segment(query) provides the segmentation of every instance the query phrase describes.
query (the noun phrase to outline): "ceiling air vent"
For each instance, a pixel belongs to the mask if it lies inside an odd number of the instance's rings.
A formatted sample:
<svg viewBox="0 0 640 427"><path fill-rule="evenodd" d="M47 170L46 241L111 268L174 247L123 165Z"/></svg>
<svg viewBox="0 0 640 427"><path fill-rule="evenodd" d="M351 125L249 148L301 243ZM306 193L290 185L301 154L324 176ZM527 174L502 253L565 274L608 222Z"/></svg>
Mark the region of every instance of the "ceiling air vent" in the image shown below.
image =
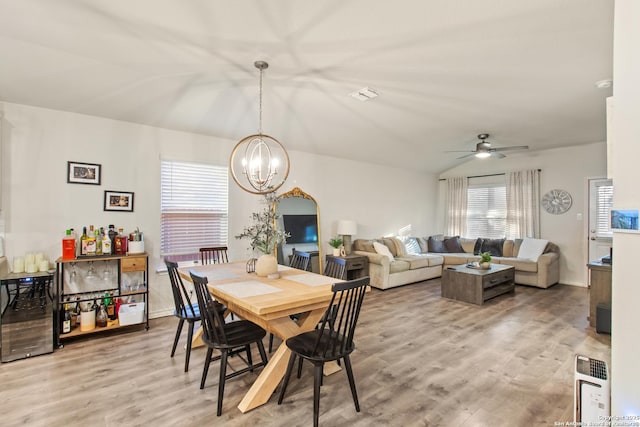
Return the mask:
<svg viewBox="0 0 640 427"><path fill-rule="evenodd" d="M366 87L361 89L350 94L352 97L361 101L366 101L377 97L379 95L378 94L375 90L368 87Z"/></svg>

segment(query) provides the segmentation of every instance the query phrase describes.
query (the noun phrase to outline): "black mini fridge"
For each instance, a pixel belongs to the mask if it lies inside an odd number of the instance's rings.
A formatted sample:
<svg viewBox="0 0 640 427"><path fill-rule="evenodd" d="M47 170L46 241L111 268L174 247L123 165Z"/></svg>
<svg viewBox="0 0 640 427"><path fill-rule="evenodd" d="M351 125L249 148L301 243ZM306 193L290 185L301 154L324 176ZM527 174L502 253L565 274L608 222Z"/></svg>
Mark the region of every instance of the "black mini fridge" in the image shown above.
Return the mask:
<svg viewBox="0 0 640 427"><path fill-rule="evenodd" d="M53 277L51 273L44 272L40 273L11 273L0 276L0 307L1 311L0 326L0 362L8 362L29 357L53 352L53 299L51 293Z"/></svg>

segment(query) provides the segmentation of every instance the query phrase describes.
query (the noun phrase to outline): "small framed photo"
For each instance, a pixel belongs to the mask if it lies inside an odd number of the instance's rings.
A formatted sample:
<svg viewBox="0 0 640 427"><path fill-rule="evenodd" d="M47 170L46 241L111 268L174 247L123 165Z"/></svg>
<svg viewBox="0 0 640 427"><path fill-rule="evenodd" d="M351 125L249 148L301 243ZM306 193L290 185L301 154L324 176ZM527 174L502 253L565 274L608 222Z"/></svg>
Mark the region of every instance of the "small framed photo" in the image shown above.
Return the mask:
<svg viewBox="0 0 640 427"><path fill-rule="evenodd" d="M134 192L108 191L107 189L104 193L104 211L112 211L133 212L134 208Z"/></svg>
<svg viewBox="0 0 640 427"><path fill-rule="evenodd" d="M101 164L96 164L80 162L68 161L67 164L67 183L89 184L94 185L101 185Z"/></svg>
<svg viewBox="0 0 640 427"><path fill-rule="evenodd" d="M639 211L634 209L631 210L613 209L611 211L611 228L613 232L620 232L637 233L640 231L639 216Z"/></svg>

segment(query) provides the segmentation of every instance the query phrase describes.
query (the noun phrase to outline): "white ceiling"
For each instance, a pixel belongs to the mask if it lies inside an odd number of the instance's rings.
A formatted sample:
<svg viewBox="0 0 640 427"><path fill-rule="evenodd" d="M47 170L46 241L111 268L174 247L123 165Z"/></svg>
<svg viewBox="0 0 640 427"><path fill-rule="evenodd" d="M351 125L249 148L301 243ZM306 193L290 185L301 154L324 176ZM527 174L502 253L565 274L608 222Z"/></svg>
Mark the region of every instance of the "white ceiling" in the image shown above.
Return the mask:
<svg viewBox="0 0 640 427"><path fill-rule="evenodd" d="M460 163L458 155L444 150L473 150L477 133L490 132L493 147L528 144L533 150L605 141L605 99L612 89L596 89L594 82L612 77L613 0L270 0L0 0L0 100L99 116L238 140L258 130L258 72L252 63L261 58L271 65L264 75L263 131L279 140L290 149L438 173ZM360 102L348 94L367 85L381 94L376 100Z"/></svg>

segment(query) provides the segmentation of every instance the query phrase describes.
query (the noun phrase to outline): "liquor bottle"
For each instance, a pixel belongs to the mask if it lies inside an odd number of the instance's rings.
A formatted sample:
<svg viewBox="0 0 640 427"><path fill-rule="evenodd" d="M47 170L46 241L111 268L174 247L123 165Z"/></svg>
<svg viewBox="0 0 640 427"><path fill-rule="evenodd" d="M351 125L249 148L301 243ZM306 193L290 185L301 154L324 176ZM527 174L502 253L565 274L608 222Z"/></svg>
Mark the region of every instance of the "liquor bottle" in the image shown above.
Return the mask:
<svg viewBox="0 0 640 427"><path fill-rule="evenodd" d="M112 251L112 247L111 240L108 234L108 231L104 230L103 229L102 244L102 254L105 255L110 255Z"/></svg>
<svg viewBox="0 0 640 427"><path fill-rule="evenodd" d="M89 232L87 236L87 255L93 256L96 255L96 239L93 225L90 225L89 230Z"/></svg>
<svg viewBox="0 0 640 427"><path fill-rule="evenodd" d="M124 232L123 228L119 228L118 232L118 236L121 238L122 254L126 255L128 251L128 236L124 234Z"/></svg>
<svg viewBox="0 0 640 427"><path fill-rule="evenodd" d="M70 332L71 330L71 315L68 306L68 304L64 304L64 311L62 325L62 333L65 334Z"/></svg>
<svg viewBox="0 0 640 427"><path fill-rule="evenodd" d="M95 232L96 248L96 255L101 255L103 254L102 245L102 236L99 230L96 230Z"/></svg>
<svg viewBox="0 0 640 427"><path fill-rule="evenodd" d="M84 227L83 228L83 233L80 238L81 255L86 256L87 254L87 242L88 238L87 234L87 230L86 226Z"/></svg>
<svg viewBox="0 0 640 427"><path fill-rule="evenodd" d="M108 317L111 320L116 320L115 305L113 294L112 292L108 293L109 297L110 298L105 298L105 304Z"/></svg>
<svg viewBox="0 0 640 427"><path fill-rule="evenodd" d="M101 327L105 327L107 326L108 318L106 309L104 304L100 304L100 306L98 312L96 316L96 326Z"/></svg>
<svg viewBox="0 0 640 427"><path fill-rule="evenodd" d="M115 250L115 238L117 235L117 233L113 224L111 224L107 227L109 228L108 235L111 241L111 247L112 253L116 253Z"/></svg>
<svg viewBox="0 0 640 427"><path fill-rule="evenodd" d="M76 299L75 311L76 317L76 324L79 329L81 325L81 308L80 299L79 295Z"/></svg>
<svg viewBox="0 0 640 427"><path fill-rule="evenodd" d="M71 259L75 259L76 251L76 243L75 239L71 234L71 229L67 229L65 235L62 240L62 258L66 260Z"/></svg>

